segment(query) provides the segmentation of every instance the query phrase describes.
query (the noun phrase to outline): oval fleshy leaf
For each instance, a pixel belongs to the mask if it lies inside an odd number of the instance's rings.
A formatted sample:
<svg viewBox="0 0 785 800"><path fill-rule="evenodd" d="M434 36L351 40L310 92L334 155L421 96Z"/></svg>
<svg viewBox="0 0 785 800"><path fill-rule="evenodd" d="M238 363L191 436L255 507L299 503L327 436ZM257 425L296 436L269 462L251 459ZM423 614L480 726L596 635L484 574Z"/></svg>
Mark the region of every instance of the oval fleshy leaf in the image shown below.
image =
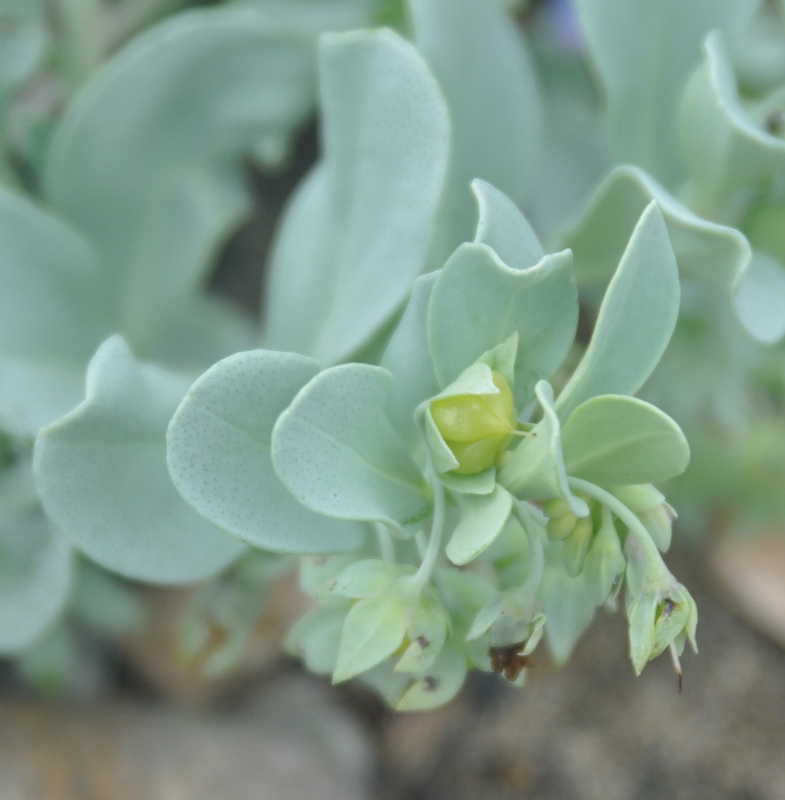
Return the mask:
<svg viewBox="0 0 785 800"><path fill-rule="evenodd" d="M484 495L472 494L462 494L456 496L460 511L460 519L446 547L446 554L452 563L461 566L470 562L490 546L503 529L511 513L513 498L502 486L497 484L492 493Z"/></svg>
<svg viewBox="0 0 785 800"><path fill-rule="evenodd" d="M88 369L85 401L66 416L41 431L36 443L34 462L36 480L46 512L76 546L101 565L127 577L156 582L175 583L195 581L218 573L243 551L244 546L196 514L178 494L167 473L165 436L168 422L190 383L180 375L149 365L137 363L124 341L115 335L100 347Z"/></svg>
<svg viewBox="0 0 785 800"><path fill-rule="evenodd" d="M785 337L785 267L762 252L754 251L750 266L743 276L733 299L733 305L737 318L755 340L768 344L774 343Z"/></svg>
<svg viewBox="0 0 785 800"><path fill-rule="evenodd" d="M563 453L568 474L606 486L651 483L663 481L681 474L687 467L690 455L689 446L679 426L666 414L650 404L636 398L611 395L605 395L588 400L573 411L562 430Z"/></svg>
<svg viewBox="0 0 785 800"><path fill-rule="evenodd" d="M356 549L364 539L363 527L317 516L299 503L287 492L274 470L270 453L272 430L278 417L288 406L297 393L320 370L316 362L299 355L258 350L230 356L212 367L194 383L172 418L167 435L167 458L171 477L178 490L193 508L216 526L254 546L279 552L302 553L327 553Z"/></svg>
<svg viewBox="0 0 785 800"><path fill-rule="evenodd" d="M320 43L320 89L324 157L294 195L283 222L272 257L269 284L266 291L266 346L311 355L325 365L343 360L366 344L388 321L405 300L415 277L424 270L447 167L450 142L449 116L438 86L417 49L389 31L325 34Z"/></svg>
<svg viewBox="0 0 785 800"><path fill-rule="evenodd" d="M732 191L753 186L785 167L785 140L768 132L751 117L741 105L732 64L721 33L715 30L704 42L704 61L687 84L681 106L681 136L690 177L690 199L696 208L719 209Z"/></svg>
<svg viewBox="0 0 785 800"><path fill-rule="evenodd" d="M387 658L398 649L403 642L413 609L412 600L394 593L359 600L352 606L343 625L336 664L333 674L333 683L342 682L370 669Z"/></svg>
<svg viewBox="0 0 785 800"><path fill-rule="evenodd" d="M427 334L427 315L432 290L439 273L435 272L418 278L415 282L409 302L381 360L381 366L392 374L393 380L387 404L387 415L411 453L423 441L415 420L415 410L420 403L437 394L439 390L428 345Z"/></svg>
<svg viewBox="0 0 785 800"><path fill-rule="evenodd" d="M3 243L3 254L0 260L0 360L0 427L15 435L32 438L42 426L55 420L79 402L83 394L84 369L97 345L110 329L106 315L101 272L97 254L85 239L58 219L32 204L20 194L0 188L0 239Z"/></svg>
<svg viewBox="0 0 785 800"><path fill-rule="evenodd" d="M301 390L287 410L282 413L274 427L272 437L272 459L276 471L286 486L303 505L321 514L341 519L383 522L403 534L403 527L427 515L430 503L424 479L392 429L384 411L391 380L390 374L382 368L358 364L347 364L331 368L319 374Z"/></svg>
<svg viewBox="0 0 785 800"><path fill-rule="evenodd" d="M492 248L503 262L513 269L524 270L536 265L545 255L538 239L527 220L514 203L504 194L486 181L475 179L471 185L478 209L478 221L474 242L480 244L485 244Z"/></svg>
<svg viewBox="0 0 785 800"><path fill-rule="evenodd" d="M36 501L31 476L10 470L0 476L0 655L9 655L30 645L49 628L63 612L69 599L73 581L74 564L73 549L65 537L53 527Z"/></svg>
<svg viewBox="0 0 785 800"><path fill-rule="evenodd" d="M467 659L462 647L454 641L447 641L433 664L426 670L424 675L414 682L405 692L395 706L397 711L413 711L428 710L447 703L457 695L463 685L467 670Z"/></svg>
<svg viewBox="0 0 785 800"><path fill-rule="evenodd" d="M80 92L54 130L45 167L44 194L50 203L94 240L108 266L125 324L137 328L126 333L140 339L149 325L200 282L218 243L248 209L249 200L243 184L241 158L261 139L280 136L303 122L311 107L312 61L309 40L271 25L250 9L229 8L195 11L174 16L140 36L114 56Z"/></svg>
<svg viewBox="0 0 785 800"><path fill-rule="evenodd" d="M588 516L589 510L585 502L572 494L569 488L562 452L561 426L553 405L553 389L547 382L541 381L534 389L543 412L543 418L512 453L498 475L498 482L518 498L538 501L559 498L565 500L576 517Z"/></svg>
<svg viewBox="0 0 785 800"><path fill-rule="evenodd" d="M541 110L537 83L522 33L496 3L478 0L408 0L415 41L435 75L445 94L453 123L454 141L447 188L439 218L435 251L436 263L441 264L456 246L472 238L475 216L468 184L476 177L488 181L519 204L524 200L533 180L540 143Z"/></svg>
<svg viewBox="0 0 785 800"><path fill-rule="evenodd" d="M577 7L589 51L601 79L607 104L610 138L616 161L634 163L647 170L666 186L673 187L684 177L684 166L679 149L677 122L678 106L686 79L699 62L701 42L710 31L717 28L734 31L756 6L756 0L662 0L652 4L650 0L578 0Z"/></svg>
<svg viewBox="0 0 785 800"><path fill-rule="evenodd" d="M590 397L603 394L634 394L653 371L670 339L678 316L680 297L680 288L677 266L663 218L655 203L650 203L636 227L603 300L590 343L581 361L557 400L556 408L562 421L567 419L574 408Z"/></svg>
<svg viewBox="0 0 785 800"><path fill-rule="evenodd" d="M472 243L460 246L441 271L432 292L428 316L428 336L436 374L442 387L447 386L486 352L504 343L516 332L519 338L515 366L514 399L519 410L530 404L536 382L550 376L560 364L573 342L578 313L577 296L571 268L571 254L567 251L546 256L535 266L525 270L513 269L503 263L492 249L485 245Z"/></svg>
<svg viewBox="0 0 785 800"><path fill-rule="evenodd" d="M671 243L680 270L683 274L718 288L730 296L746 269L751 257L750 244L738 230L701 218L670 194L642 170L628 166L619 166L612 171L594 195L578 224L564 236L563 245L573 249L576 277L580 283L600 283L606 281L621 258L638 220L652 200L656 201L666 222Z"/></svg>

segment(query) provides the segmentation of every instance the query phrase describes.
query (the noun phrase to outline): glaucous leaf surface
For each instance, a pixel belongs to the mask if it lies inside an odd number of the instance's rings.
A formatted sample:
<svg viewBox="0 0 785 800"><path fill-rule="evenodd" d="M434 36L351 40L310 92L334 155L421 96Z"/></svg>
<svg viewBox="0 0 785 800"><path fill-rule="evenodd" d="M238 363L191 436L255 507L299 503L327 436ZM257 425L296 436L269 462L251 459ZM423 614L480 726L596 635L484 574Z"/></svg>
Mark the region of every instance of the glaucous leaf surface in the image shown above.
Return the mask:
<svg viewBox="0 0 785 800"><path fill-rule="evenodd" d="M460 511L460 519L446 547L445 553L451 562L459 566L467 564L487 549L501 532L509 518L512 508L513 498L503 487L497 484L492 493L486 495L464 494L456 496Z"/></svg>
<svg viewBox="0 0 785 800"><path fill-rule="evenodd" d="M9 655L30 645L46 631L63 611L68 601L73 582L74 560L72 547L65 537L53 527L38 504L29 468L22 467L0 473L0 655Z"/></svg>
<svg viewBox="0 0 785 800"><path fill-rule="evenodd" d="M541 109L537 83L522 34L498 4L484 0L407 0L413 26L414 40L438 80L447 100L453 125L453 147L448 183L441 212L434 256L439 264L460 244L471 239L475 216L468 185L475 178L485 179L520 205L532 183L540 146Z"/></svg>
<svg viewBox="0 0 785 800"><path fill-rule="evenodd" d="M606 395L593 398L578 406L571 414L562 429L563 454L568 474L606 486L637 484L663 481L681 474L687 467L689 460L689 446L680 428L671 418L654 406L636 398L614 395Z"/></svg>
<svg viewBox="0 0 785 800"><path fill-rule="evenodd" d="M444 646L435 661L429 668L426 674L416 680L408 687L395 706L397 711L419 711L431 709L445 704L458 694L466 677L467 667L466 655L458 642L448 641Z"/></svg>
<svg viewBox="0 0 785 800"><path fill-rule="evenodd" d="M603 394L634 394L653 371L670 339L678 316L680 297L680 287L677 266L664 220L656 204L652 202L644 212L633 233L603 300L589 345L581 361L557 400L556 407L561 419L565 420L576 407L590 397Z"/></svg>
<svg viewBox="0 0 785 800"><path fill-rule="evenodd" d="M594 617L595 609L593 594L585 576L570 577L562 566L561 543L548 543L546 547L546 570L540 589L546 621L544 636L549 650L556 662L562 664L566 663L575 645Z"/></svg>
<svg viewBox="0 0 785 800"><path fill-rule="evenodd" d="M541 261L545 254L535 233L527 220L516 205L503 193L486 181L476 178L471 185L478 211L478 219L474 242L487 245L494 250L501 260L512 269L525 270L535 266Z"/></svg>
<svg viewBox="0 0 785 800"><path fill-rule="evenodd" d="M679 104L685 81L700 61L700 44L712 29L734 30L754 10L757 0L608 0L578 0L577 6L586 43L600 78L606 98L610 140L616 161L634 163L645 169L668 188L676 188L684 176L684 165L679 151L677 117Z"/></svg>
<svg viewBox="0 0 785 800"><path fill-rule="evenodd" d="M259 12L269 21L279 25L316 36L322 32L370 27L387 7L391 5L390 0L237 0L236 4L246 6Z"/></svg>
<svg viewBox="0 0 785 800"><path fill-rule="evenodd" d="M241 155L263 136L277 134L301 123L311 104L298 87L311 81L311 65L302 56L307 44L302 37L274 29L249 9L218 9L179 14L135 39L105 65L72 102L53 133L44 175L44 194L49 203L91 238L104 258L127 324L143 325L148 303L164 310L199 283L217 242L247 208L239 171ZM164 271L167 279L157 286Z"/></svg>
<svg viewBox="0 0 785 800"><path fill-rule="evenodd" d="M755 185L785 167L785 141L764 129L743 107L739 98L736 80L724 40L718 30L707 37L703 47L704 59L687 84L681 105L680 126L682 143L690 177L690 198L696 208L717 209L737 189Z"/></svg>
<svg viewBox="0 0 785 800"><path fill-rule="evenodd" d="M354 549L362 543L365 534L360 526L319 517L297 502L282 485L274 470L270 454L272 429L280 413L286 409L299 390L320 371L318 365L310 359L293 354L258 350L229 356L212 367L195 382L173 416L167 435L167 458L172 479L179 492L196 511L219 528L257 547L280 552L308 553L335 552Z"/></svg>
<svg viewBox="0 0 785 800"><path fill-rule="evenodd" d="M384 412L391 381L391 375L383 368L358 364L348 364L331 368L319 374L302 389L276 423L272 434L272 460L278 475L297 500L318 513L341 519L383 522L403 535L403 527L427 515L430 503L424 479L391 426Z"/></svg>
<svg viewBox="0 0 785 800"><path fill-rule="evenodd" d="M776 343L785 336L785 270L782 264L762 252L754 251L749 268L744 274L733 297L733 307L739 320L744 327L757 341L768 344Z"/></svg>
<svg viewBox="0 0 785 800"><path fill-rule="evenodd" d="M562 451L561 434L561 425L553 404L553 389L546 381L540 381L534 389L543 413L542 419L516 449L499 472L498 481L517 498L542 500L560 498L566 501L574 516L582 517L588 515L588 507L584 501L574 496L569 489Z"/></svg>
<svg viewBox="0 0 785 800"><path fill-rule="evenodd" d="M125 342L117 335L103 343L88 367L85 401L66 416L41 431L36 443L34 465L37 485L47 514L72 542L97 563L124 576L154 582L179 583L194 581L214 575L234 560L245 547L196 514L175 490L167 473L165 436L168 423L189 385L189 379L151 365L137 363Z"/></svg>
<svg viewBox="0 0 785 800"><path fill-rule="evenodd" d="M641 214L652 201L656 202L667 224L669 236L681 275L698 279L731 295L751 259L750 246L743 234L734 228L703 219L670 194L642 170L634 167L622 166L614 169L596 192L580 220L565 236L562 244L573 249L576 279L581 283L607 281L614 264L618 263Z"/></svg>
<svg viewBox="0 0 785 800"><path fill-rule="evenodd" d="M439 389L428 345L427 332L427 320L429 304L434 284L438 277L438 271L420 277L414 283L411 296L403 315L390 340L381 361L381 366L392 374L393 380L387 403L387 414L392 424L410 451L415 451L423 439L415 421L415 410L419 404L438 393Z"/></svg>
<svg viewBox="0 0 785 800"><path fill-rule="evenodd" d="M347 680L375 666L393 654L403 642L412 612L411 601L395 592L362 599L355 603L350 609L343 626L336 664L333 673L333 683Z"/></svg>
<svg viewBox="0 0 785 800"><path fill-rule="evenodd" d="M0 0L0 17L2 24L0 31L0 103L6 93L26 80L34 71L44 56L48 42L48 36L46 26L46 9L43 0Z"/></svg>
<svg viewBox="0 0 785 800"><path fill-rule="evenodd" d="M389 31L326 34L320 45L320 97L322 116L322 159L295 194L285 215L273 253L266 296L266 346L311 355L325 365L343 360L369 342L405 301L415 277L424 270L448 164L451 122L439 87L416 48Z"/></svg>
<svg viewBox="0 0 785 800"><path fill-rule="evenodd" d="M109 331L100 267L96 253L82 236L16 192L0 189L0 239L4 246L0 265L0 279L3 289L0 293L0 427L17 436L33 437L41 426L50 422L74 406L82 398L83 370L97 344Z"/></svg>
<svg viewBox="0 0 785 800"><path fill-rule="evenodd" d="M441 271L432 292L428 318L428 337L436 374L442 387L449 384L484 353L502 344L517 332L519 338L515 366L514 392L517 406L521 409L530 403L536 382L551 375L562 361L573 341L577 319L577 295L571 269L571 255L568 251L544 256L536 266L521 270L508 267L489 246L469 242L458 248Z"/></svg>

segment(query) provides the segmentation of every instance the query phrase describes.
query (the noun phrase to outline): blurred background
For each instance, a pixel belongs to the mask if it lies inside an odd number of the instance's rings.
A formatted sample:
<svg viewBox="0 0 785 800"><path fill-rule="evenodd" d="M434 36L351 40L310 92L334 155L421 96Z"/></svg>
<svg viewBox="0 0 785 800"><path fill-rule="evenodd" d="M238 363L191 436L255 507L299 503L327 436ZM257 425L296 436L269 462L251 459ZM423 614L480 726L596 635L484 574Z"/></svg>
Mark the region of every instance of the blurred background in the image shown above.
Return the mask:
<svg viewBox="0 0 785 800"><path fill-rule="evenodd" d="M11 800L85 800L318 799L441 800L528 798L535 800L661 800L672 799L785 800L785 468L782 345L751 356L741 344L731 378L749 388L742 423L720 411L707 423L702 399L676 417L696 444L693 467L672 493L679 513L668 566L692 592L700 609L699 655L685 654L682 692L665 656L635 677L626 654L626 626L620 614L599 613L566 666L555 666L541 646L522 691L485 674L472 674L460 696L444 708L427 713L395 714L362 685L331 686L282 654L284 633L307 605L292 574L260 559L253 578L267 602L246 615L246 630L232 656L233 670L209 667L211 657L226 643L227 631L200 618L200 641L183 659L183 632L215 599L215 587L166 589L127 584L127 595L101 594L103 574L96 566L92 597L118 603L127 622L102 636L100 608L82 608L71 625L68 641L54 638L16 659L0 661L0 798ZM531 39L533 58L544 75L568 74L582 100L573 106L554 101L549 117L558 130L566 115L584 137L575 185L564 188L568 202L552 186L531 212L537 227L548 230L582 206L608 165L583 102L596 114L603 100L593 91L574 10L566 0L508 4ZM299 135L289 156L272 168L247 164L255 205L252 217L223 248L210 288L258 317L265 258L284 202L318 154L317 124L313 119ZM113 2L114 46L157 19L186 6L182 0L149 0L129 16L130 3ZM55 103L42 80L18 122L40 124L35 114ZM669 377L650 389L657 398L676 383ZM588 287L584 311L590 329L593 291ZM57 1L47 13L58 19ZM62 54L79 63L79 52Z"/></svg>

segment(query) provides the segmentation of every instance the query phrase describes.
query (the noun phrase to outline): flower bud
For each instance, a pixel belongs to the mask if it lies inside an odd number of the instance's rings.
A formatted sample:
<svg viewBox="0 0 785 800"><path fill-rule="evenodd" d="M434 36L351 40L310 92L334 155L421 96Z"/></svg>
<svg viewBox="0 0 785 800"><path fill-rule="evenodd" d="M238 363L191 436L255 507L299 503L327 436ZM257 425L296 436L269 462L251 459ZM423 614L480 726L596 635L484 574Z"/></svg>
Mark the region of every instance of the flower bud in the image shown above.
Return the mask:
<svg viewBox="0 0 785 800"><path fill-rule="evenodd" d="M459 474L469 475L481 472L494 465L498 456L509 446L517 426L512 390L503 376L494 370L491 377L499 392L491 394L467 394L443 398L432 401L430 409L433 420L439 432L460 465L453 471Z"/></svg>
<svg viewBox="0 0 785 800"><path fill-rule="evenodd" d="M562 548L562 558L567 574L574 578L581 573L585 559L592 541L593 527L591 517L578 518L572 531L564 541Z"/></svg>
<svg viewBox="0 0 785 800"><path fill-rule="evenodd" d="M603 521L585 560L583 568L587 586L592 594L595 603L599 605L609 600L618 577L624 572L626 564L619 538L609 511L603 507Z"/></svg>

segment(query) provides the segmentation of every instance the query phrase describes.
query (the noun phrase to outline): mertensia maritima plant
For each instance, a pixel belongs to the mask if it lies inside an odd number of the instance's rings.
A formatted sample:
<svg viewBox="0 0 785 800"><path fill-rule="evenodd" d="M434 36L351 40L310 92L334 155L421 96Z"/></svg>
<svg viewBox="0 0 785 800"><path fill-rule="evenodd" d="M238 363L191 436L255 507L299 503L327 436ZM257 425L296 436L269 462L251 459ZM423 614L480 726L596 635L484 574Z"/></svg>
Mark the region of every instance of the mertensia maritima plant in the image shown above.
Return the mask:
<svg viewBox="0 0 785 800"><path fill-rule="evenodd" d="M452 699L473 667L521 685L540 640L563 662L600 607L624 609L634 671L667 650L676 668L687 640L694 648L698 609L663 561L676 512L656 485L664 483L697 515L717 490L679 479L690 459L686 428L700 464L711 425L720 424L732 441L757 415L772 380L785 377L773 346L785 334L785 254L779 233L785 148L777 127L785 68L749 54L756 40L785 52L785 25L774 9L755 2L579 1L569 30L557 26L553 6L485 0L258 0L175 13L149 28L99 16L95 29L51 22L42 5L5 1L0 57L0 110L5 126L0 207L0 651L29 666L57 661L76 623L113 635L143 623L132 580L169 585L207 581L183 633L185 650L197 651L206 636L199 610L222 616L229 638L205 667L217 673L237 665L272 576L295 567L313 606L290 631L286 648L337 682L360 677L397 709L428 709ZM206 289L208 272L223 244L252 209L245 164L283 170L295 137L316 107L321 153L284 208L267 267L260 326ZM96 32L81 60L73 31ZM603 94L599 104L584 62L589 61Z"/></svg>

